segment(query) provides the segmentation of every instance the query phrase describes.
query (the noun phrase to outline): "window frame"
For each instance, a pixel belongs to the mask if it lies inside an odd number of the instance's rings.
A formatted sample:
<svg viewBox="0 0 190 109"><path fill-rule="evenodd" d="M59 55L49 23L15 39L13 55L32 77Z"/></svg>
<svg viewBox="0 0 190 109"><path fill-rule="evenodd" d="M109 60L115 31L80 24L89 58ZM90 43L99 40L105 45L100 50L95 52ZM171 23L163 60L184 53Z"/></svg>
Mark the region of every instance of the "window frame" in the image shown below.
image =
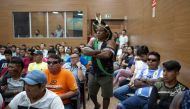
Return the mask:
<svg viewBox="0 0 190 109"><path fill-rule="evenodd" d="M13 13L12 11L13 21L13 37L17 39L26 39L28 38L33 39L38 38L36 39L41 38L49 39L53 38L57 39L58 38L58 39L69 38L81 38L83 37L85 33L84 30L85 22L85 18L84 11L77 11L78 12L82 12L83 16L82 14L82 26L81 30L82 34L81 36L77 36L71 35L73 36L67 36L67 12L74 12L72 13L77 12L75 11L55 11L58 12L63 12L64 14L64 35L63 37L50 37L50 31L49 33L50 28L49 21L49 13L51 12L55 12L53 11L24 11L18 12L20 11L14 11ZM25 13L23 12L28 13L29 13L29 37L16 37L15 32L15 18L14 13ZM32 37L32 21L31 17L32 13L34 13L37 12L45 13L46 27L44 29L46 30L46 34L43 34L47 36L45 37ZM73 30L74 32L74 29Z"/></svg>

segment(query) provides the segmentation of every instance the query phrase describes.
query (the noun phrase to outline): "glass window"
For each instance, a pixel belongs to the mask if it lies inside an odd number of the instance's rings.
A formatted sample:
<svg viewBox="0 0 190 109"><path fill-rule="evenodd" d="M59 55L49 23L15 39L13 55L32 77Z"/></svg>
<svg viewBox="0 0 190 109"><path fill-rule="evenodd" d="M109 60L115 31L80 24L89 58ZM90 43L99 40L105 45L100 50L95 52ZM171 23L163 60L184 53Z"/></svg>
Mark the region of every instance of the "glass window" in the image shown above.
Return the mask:
<svg viewBox="0 0 190 109"><path fill-rule="evenodd" d="M14 33L16 38L21 38L30 37L29 22L29 12L13 12L14 20Z"/></svg>
<svg viewBox="0 0 190 109"><path fill-rule="evenodd" d="M67 33L67 37L82 37L83 30L82 32L83 28L83 12L81 11L73 11L69 12L66 12L66 20L67 24L66 22L67 26L66 24Z"/></svg>
<svg viewBox="0 0 190 109"><path fill-rule="evenodd" d="M26 37L37 38L58 38L77 37L82 37L83 33L83 12L81 11L75 11L57 12L53 11L55 12L13 12L14 20L14 33L16 38Z"/></svg>
<svg viewBox="0 0 190 109"><path fill-rule="evenodd" d="M65 23L64 18L64 12L50 12L48 13L49 23L49 31L50 37L60 38L61 37L65 37L65 33L63 32L65 32L64 28L65 30L64 25L64 21Z"/></svg>
<svg viewBox="0 0 190 109"><path fill-rule="evenodd" d="M46 21L47 23L46 17L46 13L44 12L32 12L31 15L31 25L32 37L38 38L47 37L47 26L46 23L47 25Z"/></svg>

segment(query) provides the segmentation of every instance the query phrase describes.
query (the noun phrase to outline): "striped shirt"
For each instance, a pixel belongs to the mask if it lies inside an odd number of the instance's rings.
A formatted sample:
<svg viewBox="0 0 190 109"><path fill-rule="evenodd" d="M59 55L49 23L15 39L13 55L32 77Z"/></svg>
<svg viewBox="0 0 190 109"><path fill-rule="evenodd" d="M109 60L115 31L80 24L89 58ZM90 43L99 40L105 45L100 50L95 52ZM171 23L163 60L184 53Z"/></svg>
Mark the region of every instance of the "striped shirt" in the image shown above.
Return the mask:
<svg viewBox="0 0 190 109"><path fill-rule="evenodd" d="M137 77L136 75L136 79L144 78L147 79L156 79L160 78L163 74L163 70L160 68L159 68L156 70L147 69L143 71L139 74L138 75ZM138 88L135 93L135 95L139 96L148 97L150 96L152 89L152 87L146 86L147 87Z"/></svg>

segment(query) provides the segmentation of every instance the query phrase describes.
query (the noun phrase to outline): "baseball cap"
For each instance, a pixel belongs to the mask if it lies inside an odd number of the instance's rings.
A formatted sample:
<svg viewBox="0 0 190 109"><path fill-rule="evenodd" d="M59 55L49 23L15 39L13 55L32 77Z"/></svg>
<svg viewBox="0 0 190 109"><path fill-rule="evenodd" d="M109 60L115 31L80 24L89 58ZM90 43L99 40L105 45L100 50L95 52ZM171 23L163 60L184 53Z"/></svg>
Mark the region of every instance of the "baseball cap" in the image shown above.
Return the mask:
<svg viewBox="0 0 190 109"><path fill-rule="evenodd" d="M39 55L43 55L42 51L38 50L37 50L33 53Z"/></svg>
<svg viewBox="0 0 190 109"><path fill-rule="evenodd" d="M34 70L29 73L23 78L21 79L24 81L28 84L31 85L42 84L46 84L47 82L47 77L46 76L42 71L38 70Z"/></svg>

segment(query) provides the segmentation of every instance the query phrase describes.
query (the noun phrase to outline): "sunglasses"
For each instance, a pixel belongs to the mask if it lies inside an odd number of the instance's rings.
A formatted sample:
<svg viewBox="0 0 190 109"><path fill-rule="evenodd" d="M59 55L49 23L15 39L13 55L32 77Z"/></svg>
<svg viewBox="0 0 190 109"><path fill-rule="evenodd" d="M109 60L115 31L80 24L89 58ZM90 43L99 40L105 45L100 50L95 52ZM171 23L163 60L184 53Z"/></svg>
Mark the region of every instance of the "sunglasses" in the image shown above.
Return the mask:
<svg viewBox="0 0 190 109"><path fill-rule="evenodd" d="M57 61L47 61L48 66L49 65L52 64L52 65L60 63Z"/></svg>
<svg viewBox="0 0 190 109"><path fill-rule="evenodd" d="M156 59L147 59L147 61L157 62L156 61L158 60Z"/></svg>

